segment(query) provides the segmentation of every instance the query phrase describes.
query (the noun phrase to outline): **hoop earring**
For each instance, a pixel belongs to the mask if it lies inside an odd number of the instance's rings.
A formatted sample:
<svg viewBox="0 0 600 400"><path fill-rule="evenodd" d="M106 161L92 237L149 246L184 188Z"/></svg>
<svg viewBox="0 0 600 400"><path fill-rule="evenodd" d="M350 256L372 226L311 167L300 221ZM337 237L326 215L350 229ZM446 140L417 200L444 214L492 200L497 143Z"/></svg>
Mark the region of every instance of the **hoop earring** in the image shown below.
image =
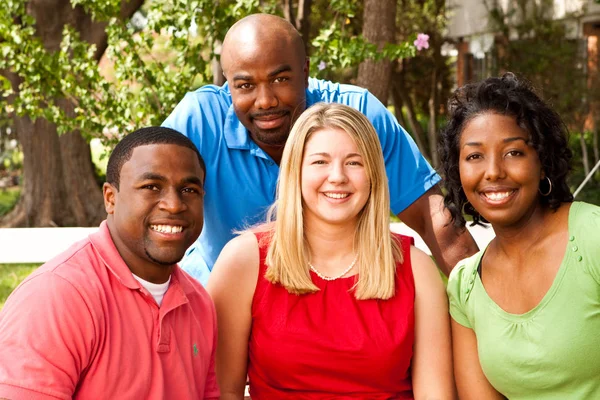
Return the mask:
<svg viewBox="0 0 600 400"><path fill-rule="evenodd" d="M552 183L549 177L547 176L545 176L545 178L540 181L540 186L538 189L539 193L543 196L545 197L549 195L552 191ZM544 179L547 179L549 187L548 191L545 193L542 192L541 187L541 182L545 180Z"/></svg>

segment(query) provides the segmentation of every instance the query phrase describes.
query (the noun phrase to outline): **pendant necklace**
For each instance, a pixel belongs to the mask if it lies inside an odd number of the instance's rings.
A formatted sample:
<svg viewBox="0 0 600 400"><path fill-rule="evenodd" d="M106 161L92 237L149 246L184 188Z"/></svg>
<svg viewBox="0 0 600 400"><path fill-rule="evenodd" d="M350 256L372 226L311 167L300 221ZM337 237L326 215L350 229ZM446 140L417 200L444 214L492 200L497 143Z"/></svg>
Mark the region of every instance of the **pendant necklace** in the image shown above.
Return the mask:
<svg viewBox="0 0 600 400"><path fill-rule="evenodd" d="M326 281L331 281L336 280L342 277L348 273L354 266L357 261L358 257L358 253L352 262L343 272L338 275L333 277L329 277L321 274L309 261L308 264L310 268L317 276Z"/></svg>

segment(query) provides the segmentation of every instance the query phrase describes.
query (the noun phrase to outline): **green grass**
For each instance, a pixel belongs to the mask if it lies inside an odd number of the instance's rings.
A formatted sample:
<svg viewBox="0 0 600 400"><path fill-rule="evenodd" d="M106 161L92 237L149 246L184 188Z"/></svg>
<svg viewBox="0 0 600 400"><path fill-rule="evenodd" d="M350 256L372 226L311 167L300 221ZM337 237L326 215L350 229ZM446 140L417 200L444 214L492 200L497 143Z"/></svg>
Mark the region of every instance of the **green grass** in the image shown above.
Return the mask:
<svg viewBox="0 0 600 400"><path fill-rule="evenodd" d="M32 272L40 265L38 264L0 264L0 310L1 310L9 294Z"/></svg>
<svg viewBox="0 0 600 400"><path fill-rule="evenodd" d="M7 214L14 206L18 200L20 195L20 187L14 187L12 188L4 189L0 189L0 216Z"/></svg>

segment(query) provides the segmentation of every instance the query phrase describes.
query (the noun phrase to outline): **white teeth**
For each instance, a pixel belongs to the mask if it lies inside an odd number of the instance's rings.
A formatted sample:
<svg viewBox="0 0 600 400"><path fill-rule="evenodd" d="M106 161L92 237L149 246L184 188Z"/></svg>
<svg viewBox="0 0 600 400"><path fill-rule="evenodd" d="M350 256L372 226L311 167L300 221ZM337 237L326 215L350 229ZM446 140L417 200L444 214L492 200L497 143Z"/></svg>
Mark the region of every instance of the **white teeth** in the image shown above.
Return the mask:
<svg viewBox="0 0 600 400"><path fill-rule="evenodd" d="M347 193L324 193L325 196L330 198L337 199L342 199L347 197L351 194Z"/></svg>
<svg viewBox="0 0 600 400"><path fill-rule="evenodd" d="M183 228L182 226L161 225L150 225L151 229L158 232L165 233L178 233L182 232Z"/></svg>
<svg viewBox="0 0 600 400"><path fill-rule="evenodd" d="M496 201L502 200L508 197L513 193L509 191L510 192L491 192L485 193L485 196L491 200Z"/></svg>

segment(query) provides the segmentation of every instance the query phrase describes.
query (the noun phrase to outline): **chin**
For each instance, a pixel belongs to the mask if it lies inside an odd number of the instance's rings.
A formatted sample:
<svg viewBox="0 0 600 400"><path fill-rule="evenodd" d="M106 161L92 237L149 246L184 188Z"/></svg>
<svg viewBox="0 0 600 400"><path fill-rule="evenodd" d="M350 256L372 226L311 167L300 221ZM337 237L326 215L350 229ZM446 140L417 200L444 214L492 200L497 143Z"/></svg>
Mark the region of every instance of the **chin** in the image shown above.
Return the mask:
<svg viewBox="0 0 600 400"><path fill-rule="evenodd" d="M171 266L176 264L181 261L185 252L181 252L179 251L174 253L170 252L155 252L146 250L146 254L150 260L156 264L164 266Z"/></svg>

